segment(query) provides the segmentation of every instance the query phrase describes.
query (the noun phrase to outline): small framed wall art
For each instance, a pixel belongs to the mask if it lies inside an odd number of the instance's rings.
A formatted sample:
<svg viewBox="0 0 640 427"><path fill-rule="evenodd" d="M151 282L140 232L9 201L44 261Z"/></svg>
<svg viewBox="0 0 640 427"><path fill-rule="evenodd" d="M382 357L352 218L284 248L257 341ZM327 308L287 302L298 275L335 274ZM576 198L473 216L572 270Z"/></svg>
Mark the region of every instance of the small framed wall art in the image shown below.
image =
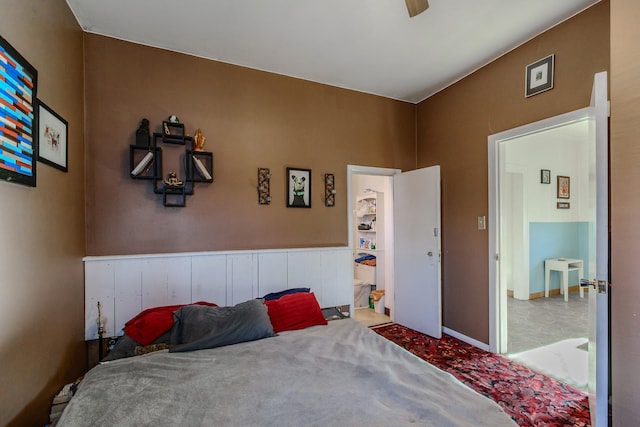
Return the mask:
<svg viewBox="0 0 640 427"><path fill-rule="evenodd" d="M335 207L335 196L336 192L335 187L335 179L334 174L325 174L325 206L330 207Z"/></svg>
<svg viewBox="0 0 640 427"><path fill-rule="evenodd" d="M550 170L547 170L543 169L539 172L541 172L540 178L540 182L543 184L550 184L551 182L551 175Z"/></svg>
<svg viewBox="0 0 640 427"><path fill-rule="evenodd" d="M287 207L311 208L311 169L306 169L287 167Z"/></svg>
<svg viewBox="0 0 640 427"><path fill-rule="evenodd" d="M570 203L568 202L557 202L557 209L569 209L570 207Z"/></svg>
<svg viewBox="0 0 640 427"><path fill-rule="evenodd" d="M526 72L525 81L526 81L525 96L529 97L553 88L554 64L554 56L553 54L546 57L526 66L525 74Z"/></svg>
<svg viewBox="0 0 640 427"><path fill-rule="evenodd" d="M557 176L557 198L564 199L570 199L570 177L566 176Z"/></svg>
<svg viewBox="0 0 640 427"><path fill-rule="evenodd" d="M68 138L67 133L68 125L67 121L41 101L38 101L38 161L44 163L66 172L68 171L67 163L68 161Z"/></svg>

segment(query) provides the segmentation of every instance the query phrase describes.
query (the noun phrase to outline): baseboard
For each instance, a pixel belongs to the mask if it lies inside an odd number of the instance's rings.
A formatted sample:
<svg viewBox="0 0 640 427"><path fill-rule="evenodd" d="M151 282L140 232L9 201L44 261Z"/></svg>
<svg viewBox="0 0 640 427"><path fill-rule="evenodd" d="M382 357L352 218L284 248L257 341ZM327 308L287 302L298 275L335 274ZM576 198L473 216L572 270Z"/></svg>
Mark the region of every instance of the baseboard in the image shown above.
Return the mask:
<svg viewBox="0 0 640 427"><path fill-rule="evenodd" d="M532 300L530 299L544 298L545 294L543 290L542 292L533 293L529 295L529 299ZM575 285L568 288L569 292L577 292L581 289L579 285ZM552 289L550 290L549 291L549 295L552 296L559 295L560 293L560 289Z"/></svg>
<svg viewBox="0 0 640 427"><path fill-rule="evenodd" d="M529 295L529 300L541 298L545 297L544 291L541 292L533 293ZM549 291L549 295L552 296L559 295L560 293L560 289L553 289ZM580 289L579 285L569 286L569 292L576 292ZM514 294L513 290L507 290L507 296L513 298ZM586 292L589 289L585 289Z"/></svg>
<svg viewBox="0 0 640 427"><path fill-rule="evenodd" d="M533 299L544 298L545 296L544 290L543 292L533 293L529 295L529 299L531 300ZM550 290L549 293L550 296L558 295L560 293L559 289L553 289L555 290Z"/></svg>
<svg viewBox="0 0 640 427"><path fill-rule="evenodd" d="M443 332L451 336L469 344L486 351L490 351L489 345L481 342L469 337L452 330L446 327L442 327Z"/></svg>

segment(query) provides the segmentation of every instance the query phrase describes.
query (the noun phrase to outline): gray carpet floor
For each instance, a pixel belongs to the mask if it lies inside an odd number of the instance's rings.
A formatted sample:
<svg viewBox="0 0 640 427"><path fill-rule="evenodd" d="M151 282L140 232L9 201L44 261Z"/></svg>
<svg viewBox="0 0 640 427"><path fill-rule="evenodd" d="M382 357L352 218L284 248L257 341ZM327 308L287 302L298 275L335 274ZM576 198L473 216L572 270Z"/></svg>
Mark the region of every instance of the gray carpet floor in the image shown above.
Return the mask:
<svg viewBox="0 0 640 427"><path fill-rule="evenodd" d="M518 353L567 339L588 337L588 294L583 298L579 298L579 291L569 293L569 301L565 302L562 295L555 295L548 298L541 298L530 300L519 300L509 297L507 318L508 324L508 353Z"/></svg>

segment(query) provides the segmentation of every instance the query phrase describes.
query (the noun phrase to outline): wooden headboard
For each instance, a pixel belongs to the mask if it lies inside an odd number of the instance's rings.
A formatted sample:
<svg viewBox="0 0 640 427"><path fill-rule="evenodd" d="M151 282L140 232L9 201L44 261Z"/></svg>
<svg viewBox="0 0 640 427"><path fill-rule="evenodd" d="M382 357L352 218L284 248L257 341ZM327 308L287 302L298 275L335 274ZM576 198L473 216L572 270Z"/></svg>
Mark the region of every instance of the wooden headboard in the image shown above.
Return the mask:
<svg viewBox="0 0 640 427"><path fill-rule="evenodd" d="M98 339L98 313L97 302L101 303L101 321L105 329L105 336L121 335L124 323L144 309L157 306L191 303L201 301L213 302L219 305L232 305L273 292L295 287L310 287L322 307L345 305L353 306L353 269L352 250L348 247L265 250L115 256L85 257L85 340Z"/></svg>

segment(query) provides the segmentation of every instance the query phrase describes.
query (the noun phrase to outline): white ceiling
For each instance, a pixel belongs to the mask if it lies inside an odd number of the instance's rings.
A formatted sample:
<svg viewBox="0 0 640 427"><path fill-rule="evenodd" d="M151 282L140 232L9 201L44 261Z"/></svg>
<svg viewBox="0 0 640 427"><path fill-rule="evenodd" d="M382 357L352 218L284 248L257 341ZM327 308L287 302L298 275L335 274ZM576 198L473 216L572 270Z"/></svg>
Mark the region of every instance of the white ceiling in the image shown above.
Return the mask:
<svg viewBox="0 0 640 427"><path fill-rule="evenodd" d="M409 17L403 0L66 0L84 31L243 66L410 102L419 102L467 75L535 36L601 0L430 0L430 9L413 18ZM553 52L540 52L541 58Z"/></svg>

